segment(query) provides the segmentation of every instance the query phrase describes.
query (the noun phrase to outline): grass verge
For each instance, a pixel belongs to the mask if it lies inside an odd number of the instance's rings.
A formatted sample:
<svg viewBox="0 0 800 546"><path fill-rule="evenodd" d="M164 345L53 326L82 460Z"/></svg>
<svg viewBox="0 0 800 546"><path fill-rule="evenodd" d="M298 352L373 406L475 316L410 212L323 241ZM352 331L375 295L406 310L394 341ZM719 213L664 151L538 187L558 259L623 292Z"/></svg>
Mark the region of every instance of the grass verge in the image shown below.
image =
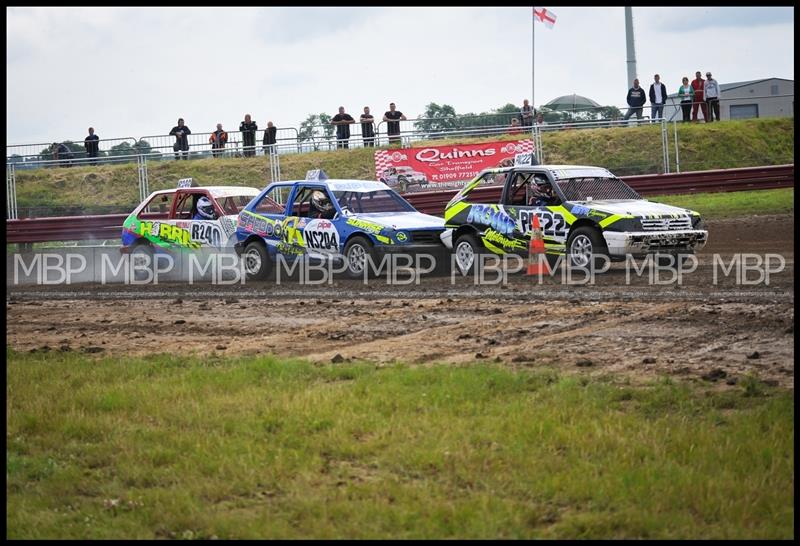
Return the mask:
<svg viewBox="0 0 800 546"><path fill-rule="evenodd" d="M794 188L783 188L781 189L746 191L724 193L704 193L677 195L652 196L646 198L652 201L691 209L701 213L704 219L716 219L755 215L772 214L790 214L794 212Z"/></svg>
<svg viewBox="0 0 800 546"><path fill-rule="evenodd" d="M661 380L636 388L612 377L592 379L544 370L514 371L491 365L380 368L367 363L321 366L269 358L186 359L169 356L125 360L93 359L73 354L19 354L7 351L7 537L12 538L452 538L598 538L791 538L793 534L793 394L764 387L718 391L699 385Z"/></svg>

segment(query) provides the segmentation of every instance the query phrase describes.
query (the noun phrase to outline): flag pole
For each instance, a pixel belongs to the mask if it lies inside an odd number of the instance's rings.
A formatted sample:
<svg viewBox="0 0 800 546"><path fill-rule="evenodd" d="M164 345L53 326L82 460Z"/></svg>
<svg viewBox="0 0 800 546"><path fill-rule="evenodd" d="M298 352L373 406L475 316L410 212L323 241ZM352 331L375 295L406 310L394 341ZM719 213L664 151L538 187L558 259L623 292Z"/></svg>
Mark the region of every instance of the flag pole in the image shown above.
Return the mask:
<svg viewBox="0 0 800 546"><path fill-rule="evenodd" d="M532 32L532 84L531 103L533 119L532 120L532 138L535 131L536 125L535 93L535 22L535 5L533 8L532 6L534 19L531 24ZM539 151L538 149L534 151L535 155L539 156Z"/></svg>

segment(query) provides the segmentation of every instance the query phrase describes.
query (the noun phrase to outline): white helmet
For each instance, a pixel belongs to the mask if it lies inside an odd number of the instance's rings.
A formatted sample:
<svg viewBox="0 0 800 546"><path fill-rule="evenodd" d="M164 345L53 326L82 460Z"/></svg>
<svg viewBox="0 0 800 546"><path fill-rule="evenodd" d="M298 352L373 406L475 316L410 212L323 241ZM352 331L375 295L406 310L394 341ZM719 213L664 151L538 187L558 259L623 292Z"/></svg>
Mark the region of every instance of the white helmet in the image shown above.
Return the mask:
<svg viewBox="0 0 800 546"><path fill-rule="evenodd" d="M205 196L201 196L197 203L197 211L199 215L207 219L211 220L215 219L214 207L210 200Z"/></svg>
<svg viewBox="0 0 800 546"><path fill-rule="evenodd" d="M319 211L324 213L328 213L333 211L333 206L330 200L327 196L326 193L320 190L317 190L312 193L311 199L312 203Z"/></svg>

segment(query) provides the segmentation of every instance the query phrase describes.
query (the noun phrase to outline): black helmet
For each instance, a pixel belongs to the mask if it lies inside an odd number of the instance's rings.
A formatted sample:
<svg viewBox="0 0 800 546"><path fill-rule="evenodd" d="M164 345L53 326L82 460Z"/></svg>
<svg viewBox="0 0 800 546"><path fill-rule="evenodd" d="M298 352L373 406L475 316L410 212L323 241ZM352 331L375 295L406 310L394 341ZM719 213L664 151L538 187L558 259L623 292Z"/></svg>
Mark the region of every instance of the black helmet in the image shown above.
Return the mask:
<svg viewBox="0 0 800 546"><path fill-rule="evenodd" d="M321 212L328 213L333 211L333 206L330 200L327 196L326 193L320 190L317 190L312 193L311 200L313 205Z"/></svg>

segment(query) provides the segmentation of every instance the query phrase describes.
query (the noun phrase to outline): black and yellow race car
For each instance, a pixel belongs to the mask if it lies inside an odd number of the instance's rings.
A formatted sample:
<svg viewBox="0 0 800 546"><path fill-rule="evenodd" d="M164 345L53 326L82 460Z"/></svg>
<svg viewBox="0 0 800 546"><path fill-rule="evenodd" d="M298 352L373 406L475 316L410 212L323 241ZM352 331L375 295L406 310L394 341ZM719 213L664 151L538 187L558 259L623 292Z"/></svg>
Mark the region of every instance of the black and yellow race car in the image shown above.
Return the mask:
<svg viewBox="0 0 800 546"><path fill-rule="evenodd" d="M473 270L477 255L487 253L528 255L534 216L538 217L544 239L546 253L550 255L567 255L571 266L588 267L601 257L623 261L627 255L639 257L649 254L685 255L694 253L705 245L708 235L699 213L691 210L648 201L605 168L590 166L552 165L526 166L485 169L452 198L445 208L445 232L441 235L443 243L454 252L456 265L465 274ZM476 189L488 185L503 185L500 202L486 203L475 199Z"/></svg>

